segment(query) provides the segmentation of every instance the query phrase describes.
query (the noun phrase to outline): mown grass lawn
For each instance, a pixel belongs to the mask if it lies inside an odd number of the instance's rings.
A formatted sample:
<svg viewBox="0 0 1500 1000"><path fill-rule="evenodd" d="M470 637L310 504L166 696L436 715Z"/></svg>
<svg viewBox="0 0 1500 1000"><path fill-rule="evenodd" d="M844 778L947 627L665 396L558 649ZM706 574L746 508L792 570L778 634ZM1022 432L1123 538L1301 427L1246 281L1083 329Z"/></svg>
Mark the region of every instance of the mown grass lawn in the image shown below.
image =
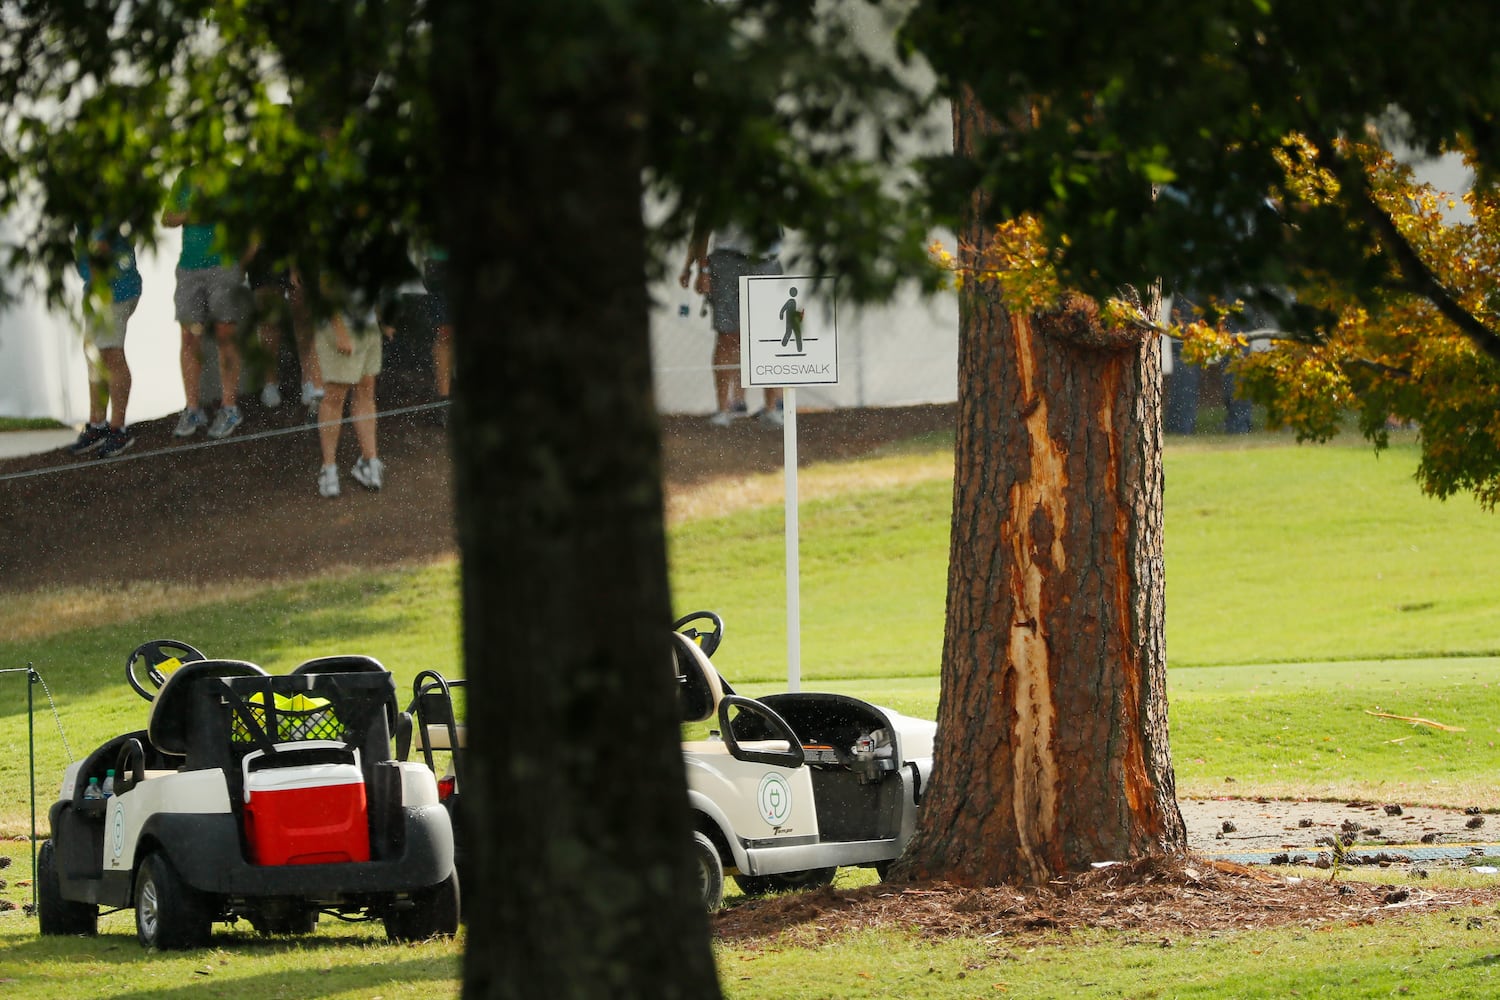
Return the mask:
<svg viewBox="0 0 1500 1000"><path fill-rule="evenodd" d="M1490 778L1500 765L1500 583L1497 523L1464 498L1443 504L1421 497L1411 480L1415 452L1404 444L1376 459L1360 444L1313 449L1265 436L1211 446L1172 444L1167 453L1168 644L1174 756L1181 793L1389 798L1434 804L1500 806ZM1287 996L1292 990L1346 996L1493 994L1494 947L1435 916L1406 922L1195 939L1172 947L1102 934L1013 949L1004 941L934 942L884 935L719 948L724 989L733 997L978 996ZM125 602L114 592L29 594L0 604L0 670L34 664L47 684L35 692L40 816L44 817L65 762L110 735L143 725L145 705L123 685L124 658L138 641L168 636L277 670L331 649L368 651L390 666L404 686L423 667L457 670L456 566L446 564L185 595L166 588L136 588ZM941 442L928 441L869 461L806 470L802 518L803 686L847 691L931 718L936 708L950 496ZM38 940L30 917L0 911L0 995L9 998L72 996L453 996L461 943L389 947L376 927L326 928L305 942L263 941L246 932L221 933L210 951L142 960L126 915L112 917L98 940ZM698 497L696 513L675 516L670 541L676 607L718 609L729 626L718 664L735 685L755 695L785 684L780 493L752 481L728 497ZM0 674L0 834L15 838L28 831L26 683ZM29 845L12 839L2 849L15 860L0 898L20 903L28 897ZM86 610L102 603L135 609L107 625L92 624ZM1415 726L1374 713L1426 717L1453 729Z"/></svg>

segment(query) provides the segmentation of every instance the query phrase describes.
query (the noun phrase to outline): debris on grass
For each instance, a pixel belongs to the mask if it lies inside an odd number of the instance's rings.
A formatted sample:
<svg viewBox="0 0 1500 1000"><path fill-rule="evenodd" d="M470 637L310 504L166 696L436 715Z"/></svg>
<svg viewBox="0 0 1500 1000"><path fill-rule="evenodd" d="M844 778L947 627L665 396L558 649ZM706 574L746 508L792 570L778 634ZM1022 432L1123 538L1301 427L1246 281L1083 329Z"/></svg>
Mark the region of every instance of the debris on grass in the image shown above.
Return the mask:
<svg viewBox="0 0 1500 1000"><path fill-rule="evenodd" d="M1466 732L1464 727L1449 725L1421 717L1396 715L1391 713L1379 712L1366 709L1365 714L1377 717L1407 722L1413 725L1423 725L1443 731L1454 732Z"/></svg>
<svg viewBox="0 0 1500 1000"><path fill-rule="evenodd" d="M1089 928L1129 931L1158 940L1175 935L1288 926L1317 926L1347 920L1367 920L1417 907L1495 907L1500 901L1500 888L1419 888L1294 878L1249 865L1185 855L1142 859L1063 878L1042 887L962 888L945 883L885 883L848 890L826 888L746 901L726 907L711 917L716 938L728 941L743 941L791 933L794 941L809 933L820 940L852 929L899 928L935 938L1000 936L1031 940Z"/></svg>

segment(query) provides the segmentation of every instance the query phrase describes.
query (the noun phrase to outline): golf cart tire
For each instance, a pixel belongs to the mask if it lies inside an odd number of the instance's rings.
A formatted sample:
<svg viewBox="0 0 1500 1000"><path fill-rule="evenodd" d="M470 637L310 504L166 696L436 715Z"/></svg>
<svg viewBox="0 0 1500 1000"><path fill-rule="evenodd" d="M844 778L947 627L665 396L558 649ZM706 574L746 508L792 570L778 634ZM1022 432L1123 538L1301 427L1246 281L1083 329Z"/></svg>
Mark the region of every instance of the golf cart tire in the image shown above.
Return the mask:
<svg viewBox="0 0 1500 1000"><path fill-rule="evenodd" d="M68 900L62 897L60 877L57 870L54 841L49 840L42 843L37 856L37 899L40 934L51 936L95 936L97 932L98 909L96 905Z"/></svg>
<svg viewBox="0 0 1500 1000"><path fill-rule="evenodd" d="M833 867L826 867L794 872L758 876L734 875L734 882L746 896L757 897L779 892L803 889L826 887L833 882L837 869Z"/></svg>
<svg viewBox="0 0 1500 1000"><path fill-rule="evenodd" d="M138 938L143 946L163 951L189 949L206 945L211 937L211 916L205 896L184 882L168 860L159 852L147 856L138 870L135 888L135 907Z"/></svg>
<svg viewBox="0 0 1500 1000"><path fill-rule="evenodd" d="M702 903L707 911L712 912L720 908L723 900L724 880L723 866L717 848L709 837L701 831L695 831L693 837L693 858L697 872Z"/></svg>
<svg viewBox="0 0 1500 1000"><path fill-rule="evenodd" d="M461 902L459 884L456 874L450 874L442 883L412 893L411 907L393 910L384 919L388 939L393 942L413 942L454 935L458 931Z"/></svg>

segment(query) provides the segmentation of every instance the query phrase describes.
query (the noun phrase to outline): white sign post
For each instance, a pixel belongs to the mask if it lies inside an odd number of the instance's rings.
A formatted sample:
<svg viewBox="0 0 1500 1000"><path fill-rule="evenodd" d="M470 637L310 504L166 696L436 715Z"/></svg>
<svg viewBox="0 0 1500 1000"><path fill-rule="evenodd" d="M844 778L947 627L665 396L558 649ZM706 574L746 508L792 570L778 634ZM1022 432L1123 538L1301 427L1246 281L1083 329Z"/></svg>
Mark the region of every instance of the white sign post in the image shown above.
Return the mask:
<svg viewBox="0 0 1500 1000"><path fill-rule="evenodd" d="M741 276L740 281L742 386L784 389L784 453L788 690L800 691L800 587L796 386L838 384L838 359L836 328L836 302L831 293L832 283L823 284L816 276ZM811 292L816 282L829 291L827 297L819 296L810 308Z"/></svg>

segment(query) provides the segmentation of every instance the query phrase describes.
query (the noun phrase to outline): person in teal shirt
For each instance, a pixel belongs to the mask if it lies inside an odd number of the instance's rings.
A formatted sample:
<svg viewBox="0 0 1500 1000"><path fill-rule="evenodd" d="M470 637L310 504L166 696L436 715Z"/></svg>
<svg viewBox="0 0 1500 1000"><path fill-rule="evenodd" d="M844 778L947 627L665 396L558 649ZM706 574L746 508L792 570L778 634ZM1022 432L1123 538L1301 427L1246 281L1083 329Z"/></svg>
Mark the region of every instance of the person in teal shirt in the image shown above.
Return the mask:
<svg viewBox="0 0 1500 1000"><path fill-rule="evenodd" d="M224 256L218 242L218 227L195 202L198 194L186 174L179 177L161 221L165 226L182 228L182 244L176 271L174 308L181 331L180 360L186 403L173 434L189 438L205 425L210 438L223 438L234 432L244 420L236 402L241 366L238 329L250 314L250 294L241 266ZM200 403L200 386L203 369L200 338L211 327L217 345L222 404L210 425Z"/></svg>
<svg viewBox="0 0 1500 1000"><path fill-rule="evenodd" d="M90 419L69 451L76 455L95 455L103 459L119 454L135 443L125 421L132 380L124 349L128 321L139 302L143 286L132 243L118 227L104 227L93 232L80 244L76 265L83 282L83 309L85 320L85 348L89 361ZM101 302L103 289L94 287L95 271L109 283L109 303Z"/></svg>

